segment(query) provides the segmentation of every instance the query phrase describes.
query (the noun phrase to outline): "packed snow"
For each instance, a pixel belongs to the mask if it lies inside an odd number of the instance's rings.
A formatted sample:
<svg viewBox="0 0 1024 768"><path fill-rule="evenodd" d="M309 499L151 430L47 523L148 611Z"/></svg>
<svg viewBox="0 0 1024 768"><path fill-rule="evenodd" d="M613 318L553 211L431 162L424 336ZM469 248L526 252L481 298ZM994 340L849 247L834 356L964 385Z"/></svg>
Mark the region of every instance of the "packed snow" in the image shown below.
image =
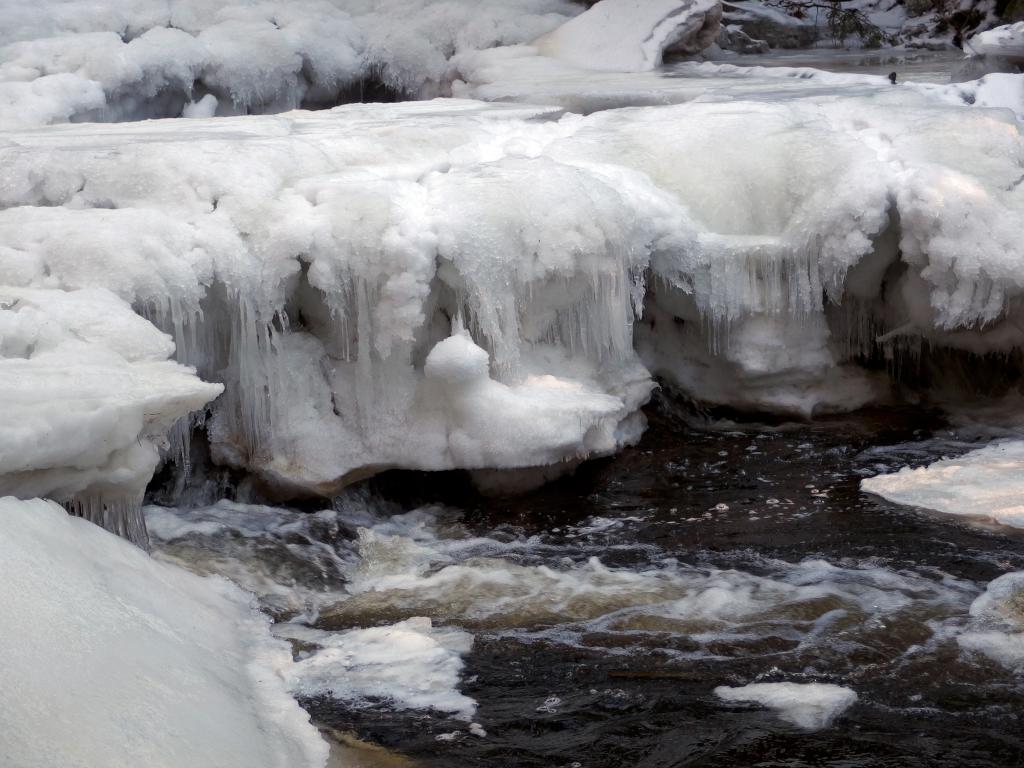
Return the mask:
<svg viewBox="0 0 1024 768"><path fill-rule="evenodd" d="M760 704L776 712L781 719L809 731L820 730L829 726L832 722L857 701L858 695L851 689L833 684L779 682L775 683L756 683L738 687L719 686L714 691L718 697L729 702L751 702Z"/></svg>
<svg viewBox="0 0 1024 768"><path fill-rule="evenodd" d="M856 355L918 339L980 353L1008 351L1021 343L1014 300L1024 288L1020 272L1024 142L1012 114L945 104L924 92L872 87L856 98L745 102L715 101L562 116L554 109L450 100L392 105L356 105L315 113L49 128L7 133L0 151L0 231L6 244L0 262L9 282L35 289L108 289L175 338L178 360L227 387L206 424L216 461L257 471L273 484L323 493L388 467L473 470L560 465L611 452L638 439L653 372L699 400L800 414L849 409L888 397L885 378L856 366Z"/></svg>
<svg viewBox="0 0 1024 768"><path fill-rule="evenodd" d="M952 459L945 459L914 469L906 467L895 473L863 479L861 489L898 504L929 509L947 514L992 521L1017 528L1024 528L1024 441L1007 441L993 444Z"/></svg>
<svg viewBox="0 0 1024 768"><path fill-rule="evenodd" d="M28 768L80 765L113 768L247 765L256 768L316 768L326 764L327 746L288 691L293 665L289 645L270 636L269 621L250 606L250 596L220 577L203 579L171 565L157 562L129 543L85 521L70 516L55 503L39 500L23 501L0 498L0 580L0 609L5 617L0 646L7 662L0 667L4 704L0 714L0 752L6 765Z"/></svg>

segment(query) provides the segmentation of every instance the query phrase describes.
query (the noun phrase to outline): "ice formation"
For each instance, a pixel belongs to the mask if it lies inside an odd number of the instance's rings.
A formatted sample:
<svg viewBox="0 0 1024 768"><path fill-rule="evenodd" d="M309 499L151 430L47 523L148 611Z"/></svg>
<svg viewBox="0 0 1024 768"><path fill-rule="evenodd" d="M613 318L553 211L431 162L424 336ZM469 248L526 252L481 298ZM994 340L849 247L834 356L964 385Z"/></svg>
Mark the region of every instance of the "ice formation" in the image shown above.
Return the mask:
<svg viewBox="0 0 1024 768"><path fill-rule="evenodd" d="M356 478L390 467L489 469L561 464L611 452L639 437L652 371L699 400L800 414L849 409L887 397L885 376L861 368L859 361L925 342L982 354L1020 347L1016 299L1021 293L1024 143L1015 119L1001 111L946 105L928 93L870 86L859 98L693 103L558 117L551 109L450 100L256 117L7 131L0 149L1 269L15 285L55 290L108 289L175 338L178 360L227 387L206 424L215 460L256 471L275 488L327 494Z"/></svg>
<svg viewBox="0 0 1024 768"><path fill-rule="evenodd" d="M0 750L4 764L21 768L50 768L56 765L169 768L246 765L255 768L316 768L326 764L327 746L287 690L293 662L287 644L270 636L268 620L251 607L249 596L221 578L204 579L155 560L127 542L69 515L52 501L0 499L0 579L0 607L5 619L0 645L8 662L0 667L0 683L5 699L0 715Z"/></svg>
<svg viewBox="0 0 1024 768"><path fill-rule="evenodd" d="M827 727L840 715L857 701L858 695L849 688L831 684L779 682L775 683L756 683L738 687L719 686L714 691L718 697L728 702L752 702L760 704L776 712L781 719L807 730L820 730Z"/></svg>
<svg viewBox="0 0 1024 768"><path fill-rule="evenodd" d="M154 471L172 425L217 396L223 387L199 381L193 370L167 359L175 350L170 338L131 310L130 306L104 287L75 289L0 287L0 494L24 498L47 497L63 502L75 511L141 543L146 539L140 509L143 493ZM34 266L9 252L0 258L6 267L6 282L31 273Z"/></svg>
<svg viewBox="0 0 1024 768"><path fill-rule="evenodd" d="M253 0L131 0L98 7L87 0L48 0L34 3L4 3L0 35L0 128L69 121L176 117L201 102L221 115L276 112L302 106L332 105L365 96L375 88L410 97L438 95L446 81L449 57L459 52L530 41L554 29L581 9L567 0L299 0L280 4Z"/></svg>

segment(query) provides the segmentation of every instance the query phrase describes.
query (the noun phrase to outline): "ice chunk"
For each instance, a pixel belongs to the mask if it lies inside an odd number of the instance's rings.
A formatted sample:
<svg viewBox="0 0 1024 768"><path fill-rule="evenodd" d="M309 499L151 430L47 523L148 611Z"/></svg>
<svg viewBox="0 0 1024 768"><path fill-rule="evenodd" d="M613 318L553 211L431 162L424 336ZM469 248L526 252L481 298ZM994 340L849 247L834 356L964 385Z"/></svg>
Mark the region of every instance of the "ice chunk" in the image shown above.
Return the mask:
<svg viewBox="0 0 1024 768"><path fill-rule="evenodd" d="M776 683L756 683L738 687L719 686L714 691L718 697L728 702L752 702L760 704L776 712L781 719L806 730L820 730L827 727L839 716L857 701L858 695L851 689L833 684L780 682Z"/></svg>
<svg viewBox="0 0 1024 768"><path fill-rule="evenodd" d="M52 501L0 499L0 580L0 608L6 621L0 644L5 657L17 661L0 666L0 686L7 696L0 719L0 747L6 764L26 768L48 768L54 765L173 768L189 765L243 765L264 768L314 768L325 765L328 748L286 688L293 664L287 643L271 638L268 621L250 606L250 597L224 579L202 579L176 567L155 561L128 543L69 515Z"/></svg>
<svg viewBox="0 0 1024 768"><path fill-rule="evenodd" d="M660 66L665 49L676 47L686 53L697 53L711 44L717 38L722 10L720 0L601 0L584 13L534 43L541 54L565 61L585 69L607 70L628 72L651 70Z"/></svg>
<svg viewBox="0 0 1024 768"><path fill-rule="evenodd" d="M914 469L906 467L895 473L861 480L861 490L876 494L895 503L935 510L943 513L988 520L1015 527L1024 527L1024 441L1008 441L987 446L954 459L943 459L927 466Z"/></svg>
<svg viewBox="0 0 1024 768"><path fill-rule="evenodd" d="M327 695L353 705L385 701L397 709L433 709L469 721L476 711L476 702L458 691L463 662L461 657L472 647L472 635L457 629L433 627L430 618L416 617L391 625L331 633L292 624L284 624L276 628L276 635L320 647L295 663L290 679L291 690L297 695L309 697Z"/></svg>

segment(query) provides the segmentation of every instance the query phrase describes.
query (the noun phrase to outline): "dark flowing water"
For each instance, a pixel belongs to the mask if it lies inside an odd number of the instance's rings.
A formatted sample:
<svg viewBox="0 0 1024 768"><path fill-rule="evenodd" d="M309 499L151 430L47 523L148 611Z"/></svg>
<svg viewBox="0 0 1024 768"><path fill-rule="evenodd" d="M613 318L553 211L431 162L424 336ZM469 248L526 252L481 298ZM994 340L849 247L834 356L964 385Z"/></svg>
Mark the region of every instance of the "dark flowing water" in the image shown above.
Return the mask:
<svg viewBox="0 0 1024 768"><path fill-rule="evenodd" d="M465 723L435 711L398 710L387 701L346 701L318 694L300 698L319 725L357 734L430 766L576 766L589 768L695 766L1024 766L1024 678L987 657L961 649L956 638L970 628L969 606L996 576L1024 569L1024 535L899 507L859 492L860 478L909 464L916 466L972 448L937 416L920 410L878 410L799 426L697 421L662 401L649 411L651 427L640 445L526 496L507 500L477 498L456 475L396 474L379 478L356 494L358 515L342 500L334 527L244 537L187 535L158 545L166 556L223 573L234 556L262 563L275 580L338 595L304 618L281 606L280 594L264 601L276 614L335 632L421 616L473 633L459 690L479 703L474 718L487 736L470 734ZM803 731L760 705L722 701L713 688L776 681L832 683L856 690L858 701L826 729ZM392 563L400 536L352 544L371 507L381 520L413 509L428 506L433 534L420 540L419 566ZM369 590L346 596L349 562L392 574Z"/></svg>

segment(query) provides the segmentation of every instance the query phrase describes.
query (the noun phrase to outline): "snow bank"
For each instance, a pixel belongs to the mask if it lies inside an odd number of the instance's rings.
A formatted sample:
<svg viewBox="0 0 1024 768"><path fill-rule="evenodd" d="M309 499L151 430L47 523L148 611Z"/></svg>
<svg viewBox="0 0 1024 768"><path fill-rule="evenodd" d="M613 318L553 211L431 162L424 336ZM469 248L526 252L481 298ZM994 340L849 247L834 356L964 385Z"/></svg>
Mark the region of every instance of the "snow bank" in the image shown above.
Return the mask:
<svg viewBox="0 0 1024 768"><path fill-rule="evenodd" d="M814 683L803 684L784 682L780 683L757 683L739 687L722 686L715 688L714 693L721 699L731 702L752 702L760 704L776 712L781 719L806 730L820 730L827 727L840 715L857 701L858 695L850 689L838 685Z"/></svg>
<svg viewBox="0 0 1024 768"><path fill-rule="evenodd" d="M217 396L223 387L201 382L192 369L166 359L174 353L174 343L112 293L102 287L76 290L0 287L0 494L29 498L38 496L54 498L102 525L142 543L146 537L139 507L144 489L152 475L173 424ZM16 269L5 272L6 279L17 278Z"/></svg>
<svg viewBox="0 0 1024 768"><path fill-rule="evenodd" d="M717 38L722 11L720 0L601 0L588 10L536 41L535 45L540 54L565 61L585 69L606 70L629 72L651 70L660 66L664 52L673 46L685 53L697 53L710 45Z"/></svg>
<svg viewBox="0 0 1024 768"><path fill-rule="evenodd" d="M270 638L268 621L249 606L249 597L224 579L204 579L155 561L134 546L64 512L53 502L0 499L0 580L0 609L5 617L0 646L9 662L0 668L0 685L6 698L0 714L0 748L6 765L28 768L67 765L117 767L246 766L276 768L325 765L328 748L285 687L293 663L286 643Z"/></svg>
<svg viewBox="0 0 1024 768"><path fill-rule="evenodd" d="M131 0L100 9L87 0L49 0L5 6L0 36L0 128L79 120L117 120L196 115L191 103L203 103L220 115L277 112L305 105L329 105L359 99L380 85L392 94L436 96L445 81L449 58L457 52L532 41L578 13L580 9L566 0L385 0L298 0L282 5L253 0Z"/></svg>
<svg viewBox="0 0 1024 768"><path fill-rule="evenodd" d="M1015 527L1024 528L1024 442L1013 441L993 444L955 459L943 459L928 466L915 469L904 468L893 474L877 476L860 481L862 490L876 494L894 503L930 509L944 513L988 520Z"/></svg>
<svg viewBox="0 0 1024 768"><path fill-rule="evenodd" d="M304 697L327 696L344 701L352 706L384 702L397 709L433 709L469 721L476 711L476 702L458 691L463 663L461 658L472 647L472 636L460 630L434 628L429 618L412 618L392 625L332 633L291 624L279 626L278 635L320 647L295 663L290 680L292 693Z"/></svg>

